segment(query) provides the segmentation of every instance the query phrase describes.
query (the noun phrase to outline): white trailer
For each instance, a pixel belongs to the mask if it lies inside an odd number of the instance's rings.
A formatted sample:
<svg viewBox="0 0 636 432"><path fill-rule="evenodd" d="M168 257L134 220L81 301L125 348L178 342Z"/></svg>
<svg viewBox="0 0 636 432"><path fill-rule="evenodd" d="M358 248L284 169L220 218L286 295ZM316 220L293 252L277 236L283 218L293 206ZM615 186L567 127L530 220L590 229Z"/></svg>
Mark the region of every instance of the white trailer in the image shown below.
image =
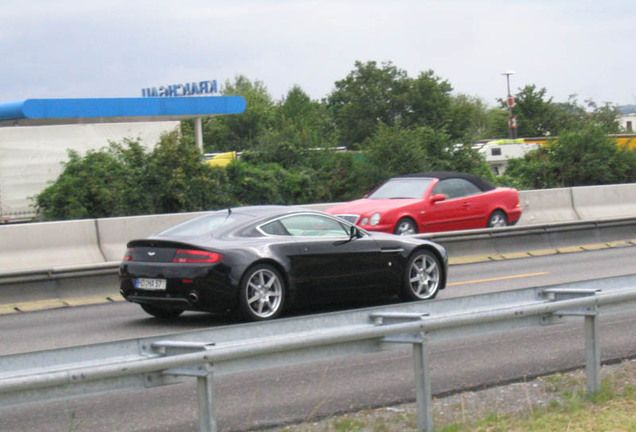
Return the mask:
<svg viewBox="0 0 636 432"><path fill-rule="evenodd" d="M21 222L32 220L36 215L33 197L41 192L62 173L64 162L68 160L67 150L74 150L82 154L92 149L98 150L107 146L111 141L120 142L125 138L138 139L148 148L154 147L159 141L161 134L172 131L179 127L179 121L155 122L105 123L60 125L52 126L26 126L0 127L0 223Z"/></svg>
<svg viewBox="0 0 636 432"><path fill-rule="evenodd" d="M478 151L485 157L486 161L495 175L503 175L510 159L523 157L527 153L540 147L540 143L526 142L521 138L516 140L508 140L490 141L478 147Z"/></svg>

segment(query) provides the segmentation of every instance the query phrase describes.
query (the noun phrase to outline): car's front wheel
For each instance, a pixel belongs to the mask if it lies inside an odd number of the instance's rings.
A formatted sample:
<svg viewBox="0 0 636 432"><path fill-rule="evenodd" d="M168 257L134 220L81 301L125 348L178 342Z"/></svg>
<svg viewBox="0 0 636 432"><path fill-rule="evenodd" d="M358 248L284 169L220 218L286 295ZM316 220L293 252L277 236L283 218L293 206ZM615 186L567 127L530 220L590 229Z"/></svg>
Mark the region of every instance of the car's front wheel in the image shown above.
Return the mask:
<svg viewBox="0 0 636 432"><path fill-rule="evenodd" d="M420 300L433 299L437 294L441 286L443 279L442 269L440 261L431 251L425 250L418 250L411 255L408 260L405 272L402 290L402 298L405 300Z"/></svg>
<svg viewBox="0 0 636 432"><path fill-rule="evenodd" d="M406 235L417 234L417 227L415 223L412 219L406 217L401 219L400 219L396 225L394 230L394 234L399 235Z"/></svg>
<svg viewBox="0 0 636 432"><path fill-rule="evenodd" d="M273 319L279 316L283 309L285 298L285 285L282 276L278 270L269 264L259 264L249 269L243 277L241 282L240 303L240 309L243 317L251 321L259 321Z"/></svg>
<svg viewBox="0 0 636 432"><path fill-rule="evenodd" d="M508 226L508 219L506 215L503 211L499 210L494 210L491 214L488 220L487 227L491 228L494 227L503 227Z"/></svg>
<svg viewBox="0 0 636 432"><path fill-rule="evenodd" d="M163 319L167 319L176 318L184 312L182 309L172 308L163 308L155 306L150 304L143 303L139 306L147 313L155 317Z"/></svg>

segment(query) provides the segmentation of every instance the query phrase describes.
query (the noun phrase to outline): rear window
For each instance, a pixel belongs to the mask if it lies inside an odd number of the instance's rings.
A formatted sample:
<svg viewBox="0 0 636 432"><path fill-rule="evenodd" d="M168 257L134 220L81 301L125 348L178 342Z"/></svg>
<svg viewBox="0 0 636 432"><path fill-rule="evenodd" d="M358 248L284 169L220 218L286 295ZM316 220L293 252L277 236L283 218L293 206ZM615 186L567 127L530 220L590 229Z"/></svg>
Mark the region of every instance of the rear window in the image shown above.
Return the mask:
<svg viewBox="0 0 636 432"><path fill-rule="evenodd" d="M170 228L158 234L157 237L178 238L185 238L198 237L207 235L211 235L222 228L228 228L234 225L238 225L252 218L245 215L230 213L225 211L215 213L198 217Z"/></svg>

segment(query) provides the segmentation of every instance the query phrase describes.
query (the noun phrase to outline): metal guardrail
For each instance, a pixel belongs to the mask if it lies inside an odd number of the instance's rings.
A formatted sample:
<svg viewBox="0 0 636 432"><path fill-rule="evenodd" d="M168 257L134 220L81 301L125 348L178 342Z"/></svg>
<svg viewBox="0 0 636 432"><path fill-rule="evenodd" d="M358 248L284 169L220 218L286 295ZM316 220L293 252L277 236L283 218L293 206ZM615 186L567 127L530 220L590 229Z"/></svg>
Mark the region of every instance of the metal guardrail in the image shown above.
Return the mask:
<svg viewBox="0 0 636 432"><path fill-rule="evenodd" d="M449 255L458 257L477 254L502 254L526 251L556 249L591 244L608 243L620 241L636 241L636 216L627 218L618 218L517 226L501 228L445 232L430 234L420 234L415 237L427 238L442 244L447 248Z"/></svg>
<svg viewBox="0 0 636 432"><path fill-rule="evenodd" d="M197 377L200 432L213 432L217 430L214 405L214 377L240 372L287 366L385 350L397 343L408 343L413 345L418 429L426 431L433 431L429 344L439 341L555 324L570 317L583 316L585 320L587 391L595 394L600 388L600 349L597 317L601 314L631 311L636 308L636 275L613 278L423 302L409 303L252 324L239 325L161 336L5 356L0 356L0 408L33 402L134 388L145 388L175 383L191 377Z"/></svg>

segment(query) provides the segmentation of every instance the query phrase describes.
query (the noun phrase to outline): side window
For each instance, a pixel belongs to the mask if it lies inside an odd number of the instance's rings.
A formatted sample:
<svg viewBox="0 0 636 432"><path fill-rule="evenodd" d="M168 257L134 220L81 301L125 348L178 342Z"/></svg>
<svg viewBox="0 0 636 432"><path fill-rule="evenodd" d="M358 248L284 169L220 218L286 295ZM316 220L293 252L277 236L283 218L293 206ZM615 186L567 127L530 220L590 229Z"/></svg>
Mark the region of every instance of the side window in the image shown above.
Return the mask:
<svg viewBox="0 0 636 432"><path fill-rule="evenodd" d="M281 219L280 222L287 231L293 236L308 237L339 237L348 236L348 232L346 226L334 219L318 215L308 215L301 215L293 216Z"/></svg>
<svg viewBox="0 0 636 432"><path fill-rule="evenodd" d="M432 194L441 194L445 195L450 198L451 197L450 192L451 188L450 187L449 180L440 180L434 187L432 191Z"/></svg>
<svg viewBox="0 0 636 432"><path fill-rule="evenodd" d="M458 189L461 191L461 196L469 196L478 194L482 192L476 185L471 182L467 180L461 179L456 179L459 185Z"/></svg>
<svg viewBox="0 0 636 432"><path fill-rule="evenodd" d="M283 225L280 220L276 220L260 227L263 232L270 235L285 235L289 236L291 234L287 230Z"/></svg>
<svg viewBox="0 0 636 432"><path fill-rule="evenodd" d="M437 183L433 190L433 194L444 194L450 199L473 195L480 193L480 189L472 183L467 180L456 178L442 180Z"/></svg>

